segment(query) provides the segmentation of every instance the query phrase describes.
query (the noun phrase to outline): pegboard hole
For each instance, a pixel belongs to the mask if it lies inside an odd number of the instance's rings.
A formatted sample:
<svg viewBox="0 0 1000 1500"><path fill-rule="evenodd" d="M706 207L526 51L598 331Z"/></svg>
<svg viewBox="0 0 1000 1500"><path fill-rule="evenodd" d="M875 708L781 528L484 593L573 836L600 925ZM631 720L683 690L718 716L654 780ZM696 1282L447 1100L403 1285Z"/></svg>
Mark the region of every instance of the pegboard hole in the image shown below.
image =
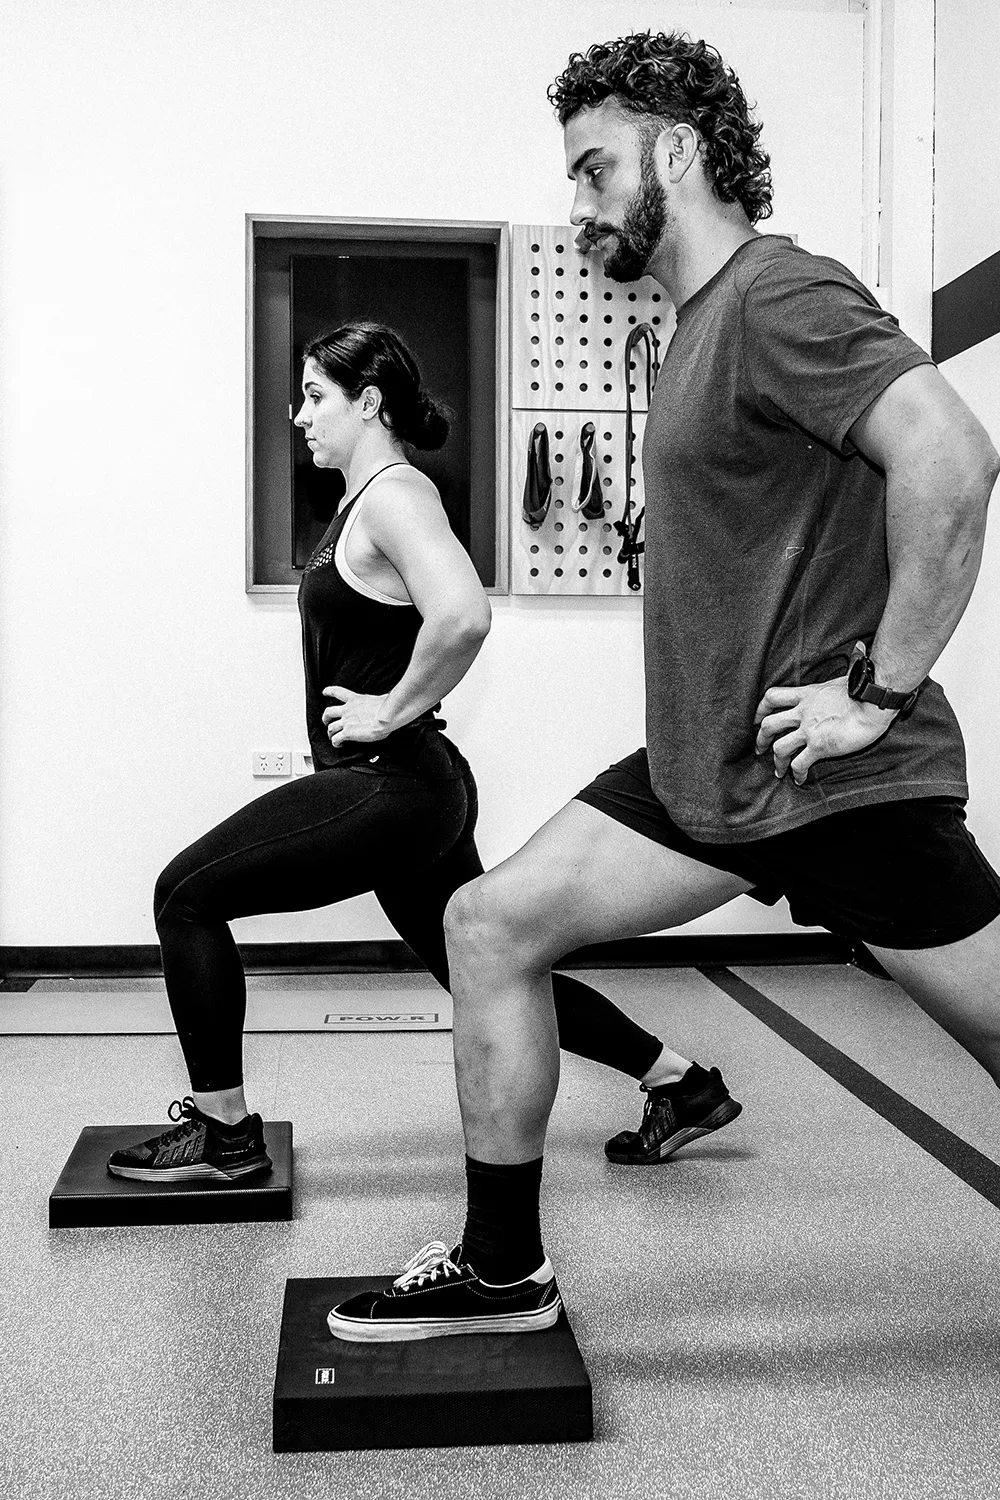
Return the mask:
<svg viewBox="0 0 1000 1500"><path fill-rule="evenodd" d="M556 382L555 387L556 391L561 391L565 388L562 382Z"/></svg>
<svg viewBox="0 0 1000 1500"><path fill-rule="evenodd" d="M560 568L554 568L554 577L563 577L563 570Z"/></svg>
<svg viewBox="0 0 1000 1500"><path fill-rule="evenodd" d="M538 391L540 387L538 382L531 382L531 389L534 391Z"/></svg>
<svg viewBox="0 0 1000 1500"><path fill-rule="evenodd" d="M540 321L540 314L536 313L531 314L531 321L536 323Z"/></svg>
<svg viewBox="0 0 1000 1500"><path fill-rule="evenodd" d="M554 458L555 462L560 463L564 461L564 455L561 453L555 453Z"/></svg>
<svg viewBox="0 0 1000 1500"><path fill-rule="evenodd" d="M579 340L581 346L588 346L588 336L581 336Z"/></svg>
<svg viewBox="0 0 1000 1500"><path fill-rule="evenodd" d="M587 382L582 382L580 385L580 390L585 392L588 388Z"/></svg>
<svg viewBox="0 0 1000 1500"><path fill-rule="evenodd" d="M535 577L539 576L539 568L530 568L530 576Z"/></svg>
<svg viewBox="0 0 1000 1500"><path fill-rule="evenodd" d="M601 529L606 533L610 533L613 529L611 523L605 523Z"/></svg>
<svg viewBox="0 0 1000 1500"><path fill-rule="evenodd" d="M629 315L627 322L631 325L636 324L637 320L635 315Z"/></svg>
<svg viewBox="0 0 1000 1500"><path fill-rule="evenodd" d="M628 300L634 303L637 299L636 295L633 291L628 294Z"/></svg>
<svg viewBox="0 0 1000 1500"><path fill-rule="evenodd" d="M561 359L555 359L555 367L561 370L564 366L564 361ZM560 386L556 388L561 388Z"/></svg>
<svg viewBox="0 0 1000 1500"><path fill-rule="evenodd" d="M533 266L531 269L531 273L533 276L537 276L540 274L540 270L538 266Z"/></svg>
<svg viewBox="0 0 1000 1500"><path fill-rule="evenodd" d="M532 244L531 249L532 253L539 253L540 247L538 244Z"/></svg>
<svg viewBox="0 0 1000 1500"><path fill-rule="evenodd" d="M612 432L605 432L603 435L605 441L612 441Z"/></svg>
<svg viewBox="0 0 1000 1500"><path fill-rule="evenodd" d="M566 340L560 335L554 339L556 346L562 346Z"/></svg>
<svg viewBox="0 0 1000 1500"><path fill-rule="evenodd" d="M584 278L588 277L589 273L588 268L584 267L580 269L580 276Z"/></svg>
<svg viewBox="0 0 1000 1500"><path fill-rule="evenodd" d="M554 548L555 553L561 555L564 551L563 545L556 544Z"/></svg>
<svg viewBox="0 0 1000 1500"><path fill-rule="evenodd" d="M614 341L610 338L605 338L603 342L606 347L611 347Z"/></svg>
<svg viewBox="0 0 1000 1500"><path fill-rule="evenodd" d="M582 567L579 571L580 577L583 578L587 577L587 569Z"/></svg>
<svg viewBox="0 0 1000 1500"><path fill-rule="evenodd" d="M580 361L580 369L588 369L588 360L584 359ZM580 388L585 388L584 386Z"/></svg>
<svg viewBox="0 0 1000 1500"><path fill-rule="evenodd" d="M603 575L605 578L609 578L613 575L610 569L605 568L603 571Z"/></svg>
<svg viewBox="0 0 1000 1500"><path fill-rule="evenodd" d="M540 344L540 337L537 335L533 335L531 338L531 345L536 346Z"/></svg>
<svg viewBox="0 0 1000 1500"><path fill-rule="evenodd" d="M585 554L588 552L588 548L586 546L582 546L578 549L581 554Z"/></svg>
<svg viewBox="0 0 1000 1500"><path fill-rule="evenodd" d="M613 300L613 293L606 291L604 294L604 300L609 301Z"/></svg>
<svg viewBox="0 0 1000 1500"><path fill-rule="evenodd" d="M562 431L555 431L554 436L557 441L562 439L564 435Z"/></svg>
<svg viewBox="0 0 1000 1500"><path fill-rule="evenodd" d="M564 252L564 246L560 244L555 246L556 252L560 254Z"/></svg>
<svg viewBox="0 0 1000 1500"><path fill-rule="evenodd" d="M531 367L536 369L540 367L540 360L536 358L531 360Z"/></svg>
<svg viewBox="0 0 1000 1500"><path fill-rule="evenodd" d="M564 531L564 526L562 522L556 522L554 528L558 532Z"/></svg>
<svg viewBox="0 0 1000 1500"><path fill-rule="evenodd" d="M565 275L563 267L557 267L555 270L555 276L561 276Z"/></svg>
<svg viewBox="0 0 1000 1500"><path fill-rule="evenodd" d="M613 369L613 362L607 359L604 363L604 369Z"/></svg>
<svg viewBox="0 0 1000 1500"><path fill-rule="evenodd" d="M613 322L613 317L609 314L604 316L604 321L607 325Z"/></svg>
<svg viewBox="0 0 1000 1500"><path fill-rule="evenodd" d="M557 290L554 295L556 299L563 299L564 294L561 290Z"/></svg>
<svg viewBox="0 0 1000 1500"><path fill-rule="evenodd" d="M589 293L585 290L581 290L579 293L579 300L589 300Z"/></svg>
<svg viewBox="0 0 1000 1500"><path fill-rule="evenodd" d="M533 289L531 295L533 299L537 299L541 296L537 289Z"/></svg>
<svg viewBox="0 0 1000 1500"><path fill-rule="evenodd" d="M581 522L578 526L579 531L585 533L588 528L586 522Z"/></svg>
<svg viewBox="0 0 1000 1500"><path fill-rule="evenodd" d="M539 551L539 547L536 543L530 547L530 553L537 554Z"/></svg>
<svg viewBox="0 0 1000 1500"><path fill-rule="evenodd" d="M602 550L604 555L611 555L612 551L612 547L605 546Z"/></svg>
<svg viewBox="0 0 1000 1500"><path fill-rule="evenodd" d="M585 323L589 321L588 314L579 314L579 320L581 323Z"/></svg>
<svg viewBox="0 0 1000 1500"><path fill-rule="evenodd" d="M558 312L555 316L555 321L560 323L564 321L564 315Z"/></svg>
<svg viewBox="0 0 1000 1500"><path fill-rule="evenodd" d="M652 320L654 325L659 326L661 322L661 318L658 316L654 316Z"/></svg>
<svg viewBox="0 0 1000 1500"><path fill-rule="evenodd" d="M613 481L612 481L611 477L605 477L604 484L607 488L611 486ZM610 502L605 502L606 508L610 508Z"/></svg>
<svg viewBox="0 0 1000 1500"><path fill-rule="evenodd" d="M652 301L655 303L659 303L661 300L661 294L657 293L652 293Z"/></svg>

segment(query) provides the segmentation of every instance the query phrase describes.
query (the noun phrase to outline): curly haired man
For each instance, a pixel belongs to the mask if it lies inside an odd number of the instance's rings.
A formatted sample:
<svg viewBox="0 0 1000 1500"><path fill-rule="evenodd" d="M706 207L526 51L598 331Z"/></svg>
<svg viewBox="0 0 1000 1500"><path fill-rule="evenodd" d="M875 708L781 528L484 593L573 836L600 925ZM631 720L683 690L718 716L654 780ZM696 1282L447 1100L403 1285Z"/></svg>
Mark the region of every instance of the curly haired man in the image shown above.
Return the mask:
<svg viewBox="0 0 1000 1500"><path fill-rule="evenodd" d="M331 1314L331 1329L342 1337L398 1339L498 1328L534 1330L555 1320L559 1298L539 1230L538 1197L545 1130L559 1074L549 966L572 947L675 927L746 892L768 903L787 897L793 919L870 946L883 966L1000 1082L1000 882L965 828L966 775L961 731L941 689L928 675L967 606L981 558L987 506L1000 461L984 431L927 357L846 268L753 227L770 213L769 165L738 80L712 47L681 35L644 33L575 54L549 93L562 126L575 199L572 213L616 280L653 276L671 297L678 319L650 408L643 448L647 529L644 609L648 746L602 773L510 859L454 896L448 918L458 1082L468 1154L469 1214L460 1247L431 1246L387 1292ZM648 1160L718 1084L690 1073L649 1095L635 1150Z"/></svg>

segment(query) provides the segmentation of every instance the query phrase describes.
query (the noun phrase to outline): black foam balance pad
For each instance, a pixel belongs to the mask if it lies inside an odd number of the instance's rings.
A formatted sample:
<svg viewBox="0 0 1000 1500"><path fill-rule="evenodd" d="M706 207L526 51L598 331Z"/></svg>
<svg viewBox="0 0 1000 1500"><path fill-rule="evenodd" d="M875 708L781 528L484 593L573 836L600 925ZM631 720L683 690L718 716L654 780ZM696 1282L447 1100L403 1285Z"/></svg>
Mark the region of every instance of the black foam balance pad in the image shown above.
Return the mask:
<svg viewBox="0 0 1000 1500"><path fill-rule="evenodd" d="M331 1308L359 1292L385 1286L391 1277L287 1280L284 1300L273 1405L273 1445L276 1453L575 1441L593 1438L591 1383L564 1309L551 1330L516 1334L461 1335L395 1343L353 1343L332 1337L326 1321Z"/></svg>
<svg viewBox="0 0 1000 1500"><path fill-rule="evenodd" d="M73 1227L289 1220L292 1216L292 1126L289 1121L264 1122L264 1137L274 1168L269 1174L228 1183L198 1180L168 1184L147 1183L113 1176L107 1171L107 1158L115 1151L163 1132L164 1124L84 1127L49 1198L49 1227L58 1228Z"/></svg>

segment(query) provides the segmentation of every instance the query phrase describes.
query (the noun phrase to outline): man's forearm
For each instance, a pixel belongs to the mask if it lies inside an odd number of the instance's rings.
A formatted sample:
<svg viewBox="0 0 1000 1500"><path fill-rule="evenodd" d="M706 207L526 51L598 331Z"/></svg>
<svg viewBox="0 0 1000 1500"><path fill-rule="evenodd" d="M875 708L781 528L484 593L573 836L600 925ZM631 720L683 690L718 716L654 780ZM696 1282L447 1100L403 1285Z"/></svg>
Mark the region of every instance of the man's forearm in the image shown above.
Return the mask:
<svg viewBox="0 0 1000 1500"><path fill-rule="evenodd" d="M961 619L973 590L982 559L987 507L994 474L968 476L957 496L953 483L948 485L948 493L933 494L925 477L902 473L887 477L887 545L890 579L889 596L870 652L877 682L896 691L909 692L927 677Z"/></svg>

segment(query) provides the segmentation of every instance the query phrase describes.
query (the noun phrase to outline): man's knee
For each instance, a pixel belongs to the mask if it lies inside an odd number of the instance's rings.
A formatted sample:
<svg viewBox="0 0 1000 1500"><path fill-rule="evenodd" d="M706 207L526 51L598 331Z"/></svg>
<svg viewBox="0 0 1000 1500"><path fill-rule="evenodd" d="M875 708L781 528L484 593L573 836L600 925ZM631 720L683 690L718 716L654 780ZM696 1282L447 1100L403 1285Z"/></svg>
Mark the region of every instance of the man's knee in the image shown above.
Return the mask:
<svg viewBox="0 0 1000 1500"><path fill-rule="evenodd" d="M452 896L445 914L445 931L450 956L473 955L487 956L501 951L508 955L532 956L541 949L540 934L531 903L527 900L521 883L511 878L501 867L466 884Z"/></svg>

